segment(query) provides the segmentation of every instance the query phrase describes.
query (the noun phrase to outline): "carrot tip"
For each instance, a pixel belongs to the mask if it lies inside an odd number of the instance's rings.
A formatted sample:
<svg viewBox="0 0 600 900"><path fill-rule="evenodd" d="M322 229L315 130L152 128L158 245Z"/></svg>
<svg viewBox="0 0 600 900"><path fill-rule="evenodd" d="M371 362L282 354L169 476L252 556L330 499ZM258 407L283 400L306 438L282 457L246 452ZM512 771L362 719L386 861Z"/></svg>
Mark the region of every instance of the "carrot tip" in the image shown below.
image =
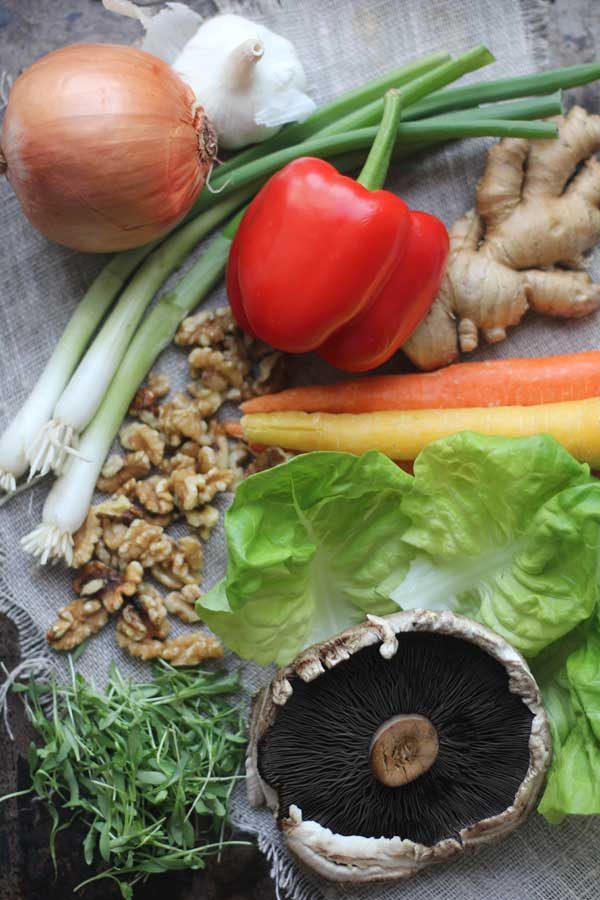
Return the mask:
<svg viewBox="0 0 600 900"><path fill-rule="evenodd" d="M224 429L226 433L230 436L238 438L242 438L244 436L242 427L239 421L233 420L228 420L224 422Z"/></svg>

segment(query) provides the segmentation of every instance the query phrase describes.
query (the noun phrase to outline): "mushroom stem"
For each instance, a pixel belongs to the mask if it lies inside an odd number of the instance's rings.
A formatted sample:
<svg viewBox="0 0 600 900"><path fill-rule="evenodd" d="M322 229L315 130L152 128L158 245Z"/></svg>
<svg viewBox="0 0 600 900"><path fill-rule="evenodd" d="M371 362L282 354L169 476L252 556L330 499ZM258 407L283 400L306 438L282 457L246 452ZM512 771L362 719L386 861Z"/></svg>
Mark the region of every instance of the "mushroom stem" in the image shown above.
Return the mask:
<svg viewBox="0 0 600 900"><path fill-rule="evenodd" d="M439 747L438 734L430 720L423 716L415 714L409 715L395 715L383 723L376 731L371 742L369 759L373 775L383 784L388 787L399 787L412 781L429 770L437 758Z"/></svg>
<svg viewBox="0 0 600 900"><path fill-rule="evenodd" d="M258 38L253 38L245 41L232 50L228 58L226 71L229 88L235 90L240 90L248 87L252 78L255 64L264 56L264 47L262 41Z"/></svg>

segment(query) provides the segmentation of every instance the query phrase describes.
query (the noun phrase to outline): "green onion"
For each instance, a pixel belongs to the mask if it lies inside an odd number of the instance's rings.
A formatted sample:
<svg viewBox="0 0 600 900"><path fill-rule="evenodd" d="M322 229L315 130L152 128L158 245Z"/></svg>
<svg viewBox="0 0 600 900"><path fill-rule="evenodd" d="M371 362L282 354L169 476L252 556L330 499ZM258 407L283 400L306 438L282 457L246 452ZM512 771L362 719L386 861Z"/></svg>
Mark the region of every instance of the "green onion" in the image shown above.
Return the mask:
<svg viewBox="0 0 600 900"><path fill-rule="evenodd" d="M518 120L544 118L561 114L563 110L561 91L551 95L497 104L482 108L468 109L451 113L444 116L436 116L426 121L430 123L449 121L457 126L461 123L478 122L482 124L491 120ZM393 156L395 160L406 158L429 148L439 142L436 139L414 144L397 144ZM517 133L510 135L506 132L502 136L523 137ZM342 160L342 165L348 165L350 160Z"/></svg>
<svg viewBox="0 0 600 900"><path fill-rule="evenodd" d="M522 120L530 118L537 119L561 114L563 110L561 91L551 95L538 97L493 105L488 107L471 109L448 114L445 119L452 117L452 121L474 121L492 118L496 116L503 120L518 119ZM330 158L330 162L341 172L351 172L359 170L364 163L366 156L366 151L355 151ZM434 141L430 143L414 144L397 144L394 150L392 158L396 160L404 158L432 146L438 142Z"/></svg>
<svg viewBox="0 0 600 900"><path fill-rule="evenodd" d="M462 110L480 110L482 104L554 92L585 84L600 78L600 62L563 68L548 72L502 79L435 92L423 99L406 101L402 117L404 122L427 118L448 112ZM383 102L382 97L377 99L346 116L343 120L331 124L320 133L332 133L376 125L381 117ZM541 113L533 116L523 114L522 118L534 118L555 113ZM496 118L506 118L500 111Z"/></svg>
<svg viewBox="0 0 600 900"><path fill-rule="evenodd" d="M80 434L93 417L144 313L156 292L201 240L256 192L258 185L252 182L191 221L173 234L151 253L140 267L123 293L118 303L81 361L55 405L51 417L36 436L27 451L31 466L31 477L38 472L43 475L50 471L61 472L67 458L77 449Z"/></svg>
<svg viewBox="0 0 600 900"><path fill-rule="evenodd" d="M600 78L600 62L561 68L545 72L502 79L440 91L421 100L405 112L405 119L423 118L454 110L463 109L486 103L554 92L589 83Z"/></svg>
<svg viewBox="0 0 600 900"><path fill-rule="evenodd" d="M28 466L27 449L50 417L56 403L100 322L129 277L156 244L151 245L115 256L97 275L72 315L63 334L44 369L26 401L0 438L0 491L13 492L16 487L16 480L26 472Z"/></svg>
<svg viewBox="0 0 600 900"><path fill-rule="evenodd" d="M73 558L73 535L85 520L94 491L97 479L113 441L138 387L162 351L172 340L179 324L210 291L224 273L232 240L242 215L243 210L210 245L179 283L156 303L134 336L91 422L83 433L77 456L71 455L47 496L40 525L21 541L24 549L40 558L42 563L63 559L71 566Z"/></svg>
<svg viewBox="0 0 600 900"><path fill-rule="evenodd" d="M397 146L400 145L421 142L423 134L425 140L433 142L469 137L487 136L506 137L517 137L531 139L550 139L558 137L558 127L554 123L521 121L481 117L473 118L455 118L450 114L446 116L441 115L421 122L413 122L401 123L398 130ZM421 124L425 126L421 132L414 127Z"/></svg>
<svg viewBox="0 0 600 900"><path fill-rule="evenodd" d="M562 114L564 110L561 91L557 91L552 94L500 103L482 107L478 107L447 113L444 117L453 121L467 121L491 119L511 120L515 119L519 120L540 119ZM440 117L436 116L427 120L435 122Z"/></svg>
<svg viewBox="0 0 600 900"><path fill-rule="evenodd" d="M155 872L204 868L206 857L219 853L227 843L224 839L231 793L241 774L246 737L241 707L230 705L230 699L240 689L237 673L175 669L163 663L156 667L153 681L127 682L113 665L106 689L100 691L72 669L68 684L27 682L14 688L25 696L29 717L42 741L40 746L32 745L29 757L33 793L46 802L53 820L50 844L55 865L55 837L65 824L60 825L59 808L67 810L71 821L78 818L87 831L82 848L86 863L104 862L103 870L76 888L95 880L107 878L118 881L123 898L132 898L132 886ZM50 717L41 706L45 698L51 699Z"/></svg>
<svg viewBox="0 0 600 900"><path fill-rule="evenodd" d="M494 57L486 47L479 45L456 59L447 62L413 80L399 90L404 107L409 107L417 101L444 86L460 78L466 74L494 62ZM319 131L320 136L352 131L360 128L377 125L382 117L384 98L379 96L371 102L353 111ZM403 113L402 119L407 118Z"/></svg>
<svg viewBox="0 0 600 900"><path fill-rule="evenodd" d="M302 144L280 150L260 159L241 166L225 176L217 175L213 182L214 188L219 190L222 197L256 179L268 176L295 159L307 155L325 158L368 148L374 140L377 130L374 126L355 130L347 133L322 136L318 135ZM515 136L534 139L552 138L557 136L557 127L552 123L488 119L483 116L474 120L463 118L456 120L449 115L429 120L401 123L398 129L398 145L476 136Z"/></svg>

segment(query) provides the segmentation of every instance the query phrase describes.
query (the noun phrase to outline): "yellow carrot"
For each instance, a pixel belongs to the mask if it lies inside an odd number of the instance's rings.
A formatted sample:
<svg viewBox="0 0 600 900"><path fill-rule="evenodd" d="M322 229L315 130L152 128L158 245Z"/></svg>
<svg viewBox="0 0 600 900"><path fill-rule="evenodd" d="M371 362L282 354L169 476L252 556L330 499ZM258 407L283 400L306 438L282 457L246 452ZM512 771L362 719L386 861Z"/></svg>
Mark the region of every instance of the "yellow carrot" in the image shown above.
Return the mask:
<svg viewBox="0 0 600 900"><path fill-rule="evenodd" d="M465 430L490 435L517 437L544 433L553 436L576 458L600 469L600 397L584 400L524 407L506 407L391 411L357 414L282 412L246 415L241 420L244 436L249 442L303 451L320 450L341 450L359 454L371 449L377 449L396 460L413 460L426 445L440 438Z"/></svg>

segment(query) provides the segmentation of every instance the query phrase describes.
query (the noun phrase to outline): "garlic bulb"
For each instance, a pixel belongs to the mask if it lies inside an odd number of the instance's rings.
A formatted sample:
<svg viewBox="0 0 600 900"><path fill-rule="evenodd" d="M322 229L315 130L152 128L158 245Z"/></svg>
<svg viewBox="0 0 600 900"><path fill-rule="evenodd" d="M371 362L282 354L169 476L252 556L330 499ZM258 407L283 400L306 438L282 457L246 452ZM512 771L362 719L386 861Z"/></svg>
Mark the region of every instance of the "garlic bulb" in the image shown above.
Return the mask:
<svg viewBox="0 0 600 900"><path fill-rule="evenodd" d="M204 23L186 45L173 64L174 69L189 81L216 128L222 146L232 148L263 140L273 134L286 122L303 120L314 110L315 104L304 92L306 77L293 45L285 38L240 16L230 14L218 16Z"/></svg>
<svg viewBox="0 0 600 900"><path fill-rule="evenodd" d="M306 78L302 65L292 44L266 27L234 14L224 14L205 21L183 3L170 3L154 17L128 0L103 0L106 8L138 19L147 32L142 47L167 61L191 86L217 131L220 146L231 149L262 141L274 134L287 122L302 121L315 109L315 102L305 93Z"/></svg>

